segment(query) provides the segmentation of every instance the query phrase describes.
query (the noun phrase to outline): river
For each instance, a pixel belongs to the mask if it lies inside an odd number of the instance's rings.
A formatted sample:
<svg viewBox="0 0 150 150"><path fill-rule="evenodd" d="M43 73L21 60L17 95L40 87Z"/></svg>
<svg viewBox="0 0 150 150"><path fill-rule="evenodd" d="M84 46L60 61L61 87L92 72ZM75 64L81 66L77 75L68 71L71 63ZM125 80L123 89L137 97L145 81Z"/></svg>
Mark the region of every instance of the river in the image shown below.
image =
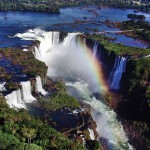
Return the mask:
<svg viewBox="0 0 150 150"><path fill-rule="evenodd" d="M0 47L12 47L25 46L31 43L29 41L21 40L17 38L9 38L12 36L16 34L17 33L24 32L30 29L37 28L39 28L43 30L52 31L78 32L90 33L94 33L93 32L92 28L96 28L99 32L102 31L108 31L112 30L114 31L118 31L119 29L108 27L107 25L99 23L100 21L104 21L107 19L113 22L118 21L123 21L128 20L127 15L135 12L131 9L123 10L119 9L109 8L105 7L100 9L94 6L89 6L91 7L81 7L63 8L60 10L60 14L37 13L35 12L14 12L10 11L6 12L0 12ZM138 40L133 39L133 38L122 35L110 34L109 36L117 38L116 41L118 43L122 43L129 46L141 47L144 48L148 46L144 43ZM84 21L86 23L81 24L75 23L75 19L76 20ZM150 15L144 13L145 17L146 15L146 20L150 21ZM94 10L95 13L94 13L90 10ZM139 12L138 14L144 14Z"/></svg>

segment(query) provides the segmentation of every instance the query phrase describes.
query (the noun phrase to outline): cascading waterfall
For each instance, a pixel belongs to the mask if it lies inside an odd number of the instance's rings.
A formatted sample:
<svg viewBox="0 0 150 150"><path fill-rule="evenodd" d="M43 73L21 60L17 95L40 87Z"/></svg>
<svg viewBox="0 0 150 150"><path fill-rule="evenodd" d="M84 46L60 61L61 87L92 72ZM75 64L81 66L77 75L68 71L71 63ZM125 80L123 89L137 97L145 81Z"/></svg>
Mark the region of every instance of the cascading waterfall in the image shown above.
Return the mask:
<svg viewBox="0 0 150 150"><path fill-rule="evenodd" d="M26 104L29 103L34 102L32 101L37 100L32 96L31 91L31 85L30 81L25 81L27 82L21 82L22 87L21 91L19 88L18 90L14 91L11 93L5 96L5 100L6 99L8 105L12 108L25 108L26 110Z"/></svg>
<svg viewBox="0 0 150 150"><path fill-rule="evenodd" d="M1 82L3 83L0 83L0 92L6 91L5 86L5 82Z"/></svg>
<svg viewBox="0 0 150 150"><path fill-rule="evenodd" d="M85 145L86 142L84 137L82 135L81 137L83 141L83 145Z"/></svg>
<svg viewBox="0 0 150 150"><path fill-rule="evenodd" d="M64 38L63 45L65 46L69 46L71 43L71 41L74 41L76 37L76 35L81 34L79 33L68 33L68 35Z"/></svg>
<svg viewBox="0 0 150 150"><path fill-rule="evenodd" d="M30 103L36 100L32 95L31 92L31 82L29 81L25 81L27 82L21 82L22 88L23 99L25 103Z"/></svg>
<svg viewBox="0 0 150 150"><path fill-rule="evenodd" d="M88 128L88 132L89 130L91 140L95 140L95 138L94 131L92 129Z"/></svg>
<svg viewBox="0 0 150 150"><path fill-rule="evenodd" d="M49 32L47 33L45 32L43 37L38 39L36 39L40 41L39 50L41 53L41 55L42 57L46 55L47 51L51 49L51 48L59 43L59 38L60 32L56 32L52 31L54 32Z"/></svg>
<svg viewBox="0 0 150 150"><path fill-rule="evenodd" d="M5 97L6 101L10 108L26 108L25 104L22 98L21 90L19 89L15 91L14 91L6 96Z"/></svg>
<svg viewBox="0 0 150 150"><path fill-rule="evenodd" d="M95 42L93 50L93 57L96 57L97 52L98 44L99 43Z"/></svg>
<svg viewBox="0 0 150 150"><path fill-rule="evenodd" d="M122 75L125 71L127 59L124 57L117 56L115 60L114 66L110 74L108 82L109 82L110 86L110 88L115 90L119 90L120 86L120 82L122 77Z"/></svg>
<svg viewBox="0 0 150 150"><path fill-rule="evenodd" d="M99 139L100 138L104 138L108 140L110 149L119 150L131 150L133 149L131 145L128 143L128 139L125 134L123 130L123 128L120 122L118 122L116 113L106 105L99 100L101 99L97 99L93 96L94 97L90 96L93 94L89 90L88 84L83 81L79 81L75 82L66 82L69 94L76 97L76 98L81 100L88 104L92 107L92 114L93 118L96 122L97 126L97 130L100 135ZM91 137L93 137L93 134L90 130L91 134L90 132Z"/></svg>
<svg viewBox="0 0 150 150"><path fill-rule="evenodd" d="M68 88L68 92L72 95L76 97L84 102L89 104L92 108L92 115L95 120L97 124L97 130L100 136L100 138L104 138L108 140L111 149L120 150L129 150L133 149L128 142L128 140L124 132L121 124L116 117L116 113L105 104L101 102L101 100L91 96L95 92L102 92L101 88L103 88L106 86L102 76L102 71L98 68L102 66L98 62L93 56L96 52L97 44L95 44L95 50L91 50L87 48L85 42L76 35L81 33L69 33L62 43L60 43L52 47L51 50L47 50L45 47L48 40L45 38L49 32L45 32L45 36L38 40L41 42L39 46L39 52L42 53L43 60L48 67L48 76L53 77L51 76L58 77L63 77L66 82ZM117 63L115 68L114 66L114 73L120 76L116 73L116 70L125 70L125 65L126 59L121 57ZM33 39L37 39L38 35L34 35ZM19 37L23 38L24 33ZM91 134L92 137L92 131Z"/></svg>
<svg viewBox="0 0 150 150"><path fill-rule="evenodd" d="M44 61L43 58L43 56L45 56L47 52L48 51L54 46L58 44L60 40L59 41L60 33L60 32L53 31L47 32L44 31L40 29L37 28L33 30L31 29L27 31L27 32L23 34L19 33L14 36L14 37L18 37L23 39L26 40L32 40L36 41L36 40L40 41L40 45L37 47L35 46L34 48L36 49L33 50L35 55L35 58L40 59L38 60Z"/></svg>
<svg viewBox="0 0 150 150"><path fill-rule="evenodd" d="M35 58L39 60L42 60L41 54L38 47L34 46L33 51Z"/></svg>
<svg viewBox="0 0 150 150"><path fill-rule="evenodd" d="M43 57L46 55L47 51L49 51L51 48L59 43L59 37L60 33L58 32L53 32L55 31L51 32L45 33L46 32L42 33L43 36L39 38L38 36L37 39L38 40L40 41L40 46L39 44L38 50L40 55L40 59L39 58L38 56L39 61L40 60L43 61Z"/></svg>
<svg viewBox="0 0 150 150"><path fill-rule="evenodd" d="M41 78L42 77L38 76L36 78L36 90L37 92L43 94L41 95L46 95L47 93L43 88Z"/></svg>

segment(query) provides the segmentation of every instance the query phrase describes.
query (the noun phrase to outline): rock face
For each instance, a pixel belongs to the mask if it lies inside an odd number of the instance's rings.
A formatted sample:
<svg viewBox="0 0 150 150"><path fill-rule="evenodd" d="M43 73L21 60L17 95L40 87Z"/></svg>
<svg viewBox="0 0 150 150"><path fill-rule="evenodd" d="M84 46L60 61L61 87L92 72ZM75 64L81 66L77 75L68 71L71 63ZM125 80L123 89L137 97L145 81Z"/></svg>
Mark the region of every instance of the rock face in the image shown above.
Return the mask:
<svg viewBox="0 0 150 150"><path fill-rule="evenodd" d="M139 116L139 118L146 121L147 120L149 120L149 117L146 115L150 113L150 104L149 106L150 100L150 77L149 79L150 73L150 69L149 71L150 65L150 58L143 58L141 59L135 59L137 60L132 59L128 61L126 69L127 70L123 76L122 78L121 85L122 85L120 91L128 100L126 103L128 107L127 111L128 110L133 116ZM134 110L133 108L134 106Z"/></svg>
<svg viewBox="0 0 150 150"><path fill-rule="evenodd" d="M111 52L104 48L104 46L99 43L97 46L96 56L99 60L99 64L100 62L103 68L103 70L105 74L105 80L107 80L110 85L110 89L111 88L115 90L119 90L120 88L120 82L122 78L122 75L125 71L126 63L126 58L124 57L118 56L114 53L116 52L111 51ZM95 44L95 41L91 40L92 39L87 39L86 42L88 46L89 46L92 50ZM115 79L112 79L117 75L120 79L120 81L119 81ZM117 84L116 85L116 86L113 85ZM123 63L124 61L125 63Z"/></svg>
<svg viewBox="0 0 150 150"><path fill-rule="evenodd" d="M87 111L82 109L77 109L73 110L65 108L65 109L58 110L54 112L50 112L47 116L52 118L51 122L55 122L55 124L51 125L59 131L64 133L64 134L70 138L75 140L79 140L84 143L85 145L87 141L92 140L97 140L98 136L98 134L96 130L96 124L93 119L90 113L90 112ZM73 119L73 123L72 121Z"/></svg>
<svg viewBox="0 0 150 150"><path fill-rule="evenodd" d="M149 80L150 72L149 70L150 66L150 58L148 57L140 57L138 58L131 55L130 57L123 57L119 56L113 51L107 50L103 45L99 43L97 46L97 50L95 55L96 55L103 67L103 70L105 74L105 80L107 80L109 85L110 85L110 89L115 90L120 93L127 98L129 103L133 105L131 109L135 106L136 111L145 112L145 113L150 111L150 95L150 87L150 78ZM86 42L88 46L92 49L96 42L90 39L87 39ZM120 81L120 82L117 81L121 80Z"/></svg>

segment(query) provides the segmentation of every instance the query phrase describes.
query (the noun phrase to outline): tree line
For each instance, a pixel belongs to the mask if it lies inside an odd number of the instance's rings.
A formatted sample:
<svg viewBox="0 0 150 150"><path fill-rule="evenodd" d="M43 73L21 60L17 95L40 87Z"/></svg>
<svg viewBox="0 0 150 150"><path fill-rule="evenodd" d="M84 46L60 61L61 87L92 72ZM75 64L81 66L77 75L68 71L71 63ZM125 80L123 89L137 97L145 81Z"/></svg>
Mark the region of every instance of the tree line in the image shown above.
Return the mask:
<svg viewBox="0 0 150 150"><path fill-rule="evenodd" d="M59 13L59 7L54 3L48 2L50 1L44 1L46 0L41 1L37 0L38 1L32 0L33 1L23 0L7 0L9 1L2 0L0 3L0 10L3 11L30 11L40 12L55 13Z"/></svg>

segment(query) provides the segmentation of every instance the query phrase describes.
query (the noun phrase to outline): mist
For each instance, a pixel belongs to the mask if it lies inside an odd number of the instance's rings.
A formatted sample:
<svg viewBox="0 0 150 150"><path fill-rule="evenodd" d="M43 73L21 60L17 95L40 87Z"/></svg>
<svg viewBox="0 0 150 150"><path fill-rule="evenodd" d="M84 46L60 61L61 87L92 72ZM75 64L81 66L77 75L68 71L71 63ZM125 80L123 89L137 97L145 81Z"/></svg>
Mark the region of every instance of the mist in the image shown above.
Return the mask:
<svg viewBox="0 0 150 150"><path fill-rule="evenodd" d="M83 40L83 46L80 45L76 38L76 34L72 34L71 37L66 40L64 38L64 42L54 46L47 51L43 59L44 59L44 61L48 67L48 71L47 75L51 77L57 77L62 78L66 81L78 81L79 79L83 80L87 83L89 84L90 88L93 92L100 92L99 86L96 80L95 81L95 76L92 71L91 64L87 61L89 61L85 53L87 52L86 47L85 40Z"/></svg>

